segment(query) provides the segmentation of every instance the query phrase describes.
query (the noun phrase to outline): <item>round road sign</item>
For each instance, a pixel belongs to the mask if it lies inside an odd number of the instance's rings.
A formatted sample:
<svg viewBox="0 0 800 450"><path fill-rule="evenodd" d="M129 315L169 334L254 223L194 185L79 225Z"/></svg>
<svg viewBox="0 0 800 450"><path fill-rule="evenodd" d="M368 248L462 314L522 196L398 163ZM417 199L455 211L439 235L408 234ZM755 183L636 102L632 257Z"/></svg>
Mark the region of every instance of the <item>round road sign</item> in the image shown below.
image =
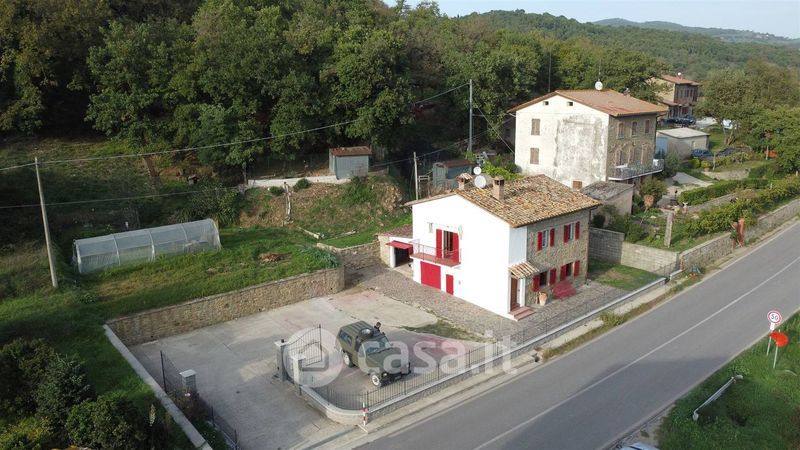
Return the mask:
<svg viewBox="0 0 800 450"><path fill-rule="evenodd" d="M782 321L782 317L781 313L775 310L771 310L773 311L768 312L768 321L771 323L776 324L780 324Z"/></svg>

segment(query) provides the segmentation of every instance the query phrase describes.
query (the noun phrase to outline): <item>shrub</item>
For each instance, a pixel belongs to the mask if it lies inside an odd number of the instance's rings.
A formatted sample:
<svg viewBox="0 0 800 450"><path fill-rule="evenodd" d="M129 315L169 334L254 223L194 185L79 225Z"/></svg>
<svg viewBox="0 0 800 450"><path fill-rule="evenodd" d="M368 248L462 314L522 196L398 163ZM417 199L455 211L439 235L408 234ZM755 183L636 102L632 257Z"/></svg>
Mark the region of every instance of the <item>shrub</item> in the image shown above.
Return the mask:
<svg viewBox="0 0 800 450"><path fill-rule="evenodd" d="M746 179L744 180L735 180L721 181L707 187L694 189L682 192L679 197L679 201L687 203L691 205L697 205L733 192L739 189L745 188L758 189L766 187L768 183L768 180L758 179Z"/></svg>
<svg viewBox="0 0 800 450"><path fill-rule="evenodd" d="M218 182L209 181L199 184L198 193L186 195L186 200L182 207L176 212L175 219L180 222L184 222L212 218L217 221L220 227L235 223L238 216L239 208L239 192L224 187Z"/></svg>
<svg viewBox="0 0 800 450"><path fill-rule="evenodd" d="M365 177L354 177L347 183L344 186L341 199L346 206L352 206L359 204L371 203L377 201L377 196Z"/></svg>
<svg viewBox="0 0 800 450"><path fill-rule="evenodd" d="M297 192L301 190L309 188L311 186L311 182L306 178L301 178L293 187L293 191Z"/></svg>
<svg viewBox="0 0 800 450"><path fill-rule="evenodd" d="M734 202L709 210L703 212L698 219L689 221L686 226L687 232L690 236L695 237L705 234L710 234L730 229L730 224L741 218L749 219L751 216L751 206L749 201L738 200Z"/></svg>
<svg viewBox="0 0 800 450"><path fill-rule="evenodd" d="M681 162L680 158L676 152L671 152L666 154L663 175L667 177L671 177L675 175L679 171L681 166Z"/></svg>
<svg viewBox="0 0 800 450"><path fill-rule="evenodd" d="M52 448L52 443L56 438L49 422L45 418L28 417L7 428L4 432L0 433L0 449L7 450L22 450Z"/></svg>
<svg viewBox="0 0 800 450"><path fill-rule="evenodd" d="M139 412L130 401L116 396L107 395L99 397L96 401L88 401L75 406L69 413L66 423L66 428L71 444L92 448L139 449L148 448L148 424L144 415Z"/></svg>
<svg viewBox="0 0 800 450"><path fill-rule="evenodd" d="M44 378L48 366L55 356L54 350L41 339L33 340L16 339L0 349L0 410L9 416L16 415L29 414L33 412L33 392Z"/></svg>
<svg viewBox="0 0 800 450"><path fill-rule="evenodd" d="M625 317L621 316L608 311L606 311L600 314L600 319L607 325L614 327L621 325L625 322Z"/></svg>
<svg viewBox="0 0 800 450"><path fill-rule="evenodd" d="M697 169L701 167L701 161L697 159L692 159L691 162L691 168L693 169Z"/></svg>
<svg viewBox="0 0 800 450"><path fill-rule="evenodd" d="M34 394L38 415L46 418L59 427L64 423L70 408L92 397L92 388L88 385L82 362L73 357L68 357L57 355L52 360Z"/></svg>
<svg viewBox="0 0 800 450"><path fill-rule="evenodd" d="M667 188L664 182L654 178L649 178L642 183L640 190L640 194L643 196L648 195L652 195L657 203L667 192Z"/></svg>
<svg viewBox="0 0 800 450"><path fill-rule="evenodd" d="M511 170L505 167L493 165L490 161L486 161L482 167L483 172L490 177L501 176L507 181L512 181L520 178L520 175L515 173Z"/></svg>
<svg viewBox="0 0 800 450"><path fill-rule="evenodd" d="M269 193L276 197L279 196L283 195L285 192L283 188L281 187L276 186L272 186L268 188L269 192Z"/></svg>

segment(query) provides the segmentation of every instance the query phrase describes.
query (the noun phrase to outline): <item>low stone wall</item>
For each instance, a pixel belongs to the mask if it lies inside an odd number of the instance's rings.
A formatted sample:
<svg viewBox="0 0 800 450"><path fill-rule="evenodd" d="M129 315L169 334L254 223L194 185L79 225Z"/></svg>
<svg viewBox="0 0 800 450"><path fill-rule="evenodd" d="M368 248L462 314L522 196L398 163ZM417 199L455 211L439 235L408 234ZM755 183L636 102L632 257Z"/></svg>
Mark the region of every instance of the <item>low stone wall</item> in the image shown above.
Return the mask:
<svg viewBox="0 0 800 450"><path fill-rule="evenodd" d="M637 268L661 274L665 267L674 268L678 266L678 253L671 251L625 242L623 233L590 227L589 256L596 259Z"/></svg>
<svg viewBox="0 0 800 450"><path fill-rule="evenodd" d="M333 294L344 289L344 272L342 267L338 267L295 276L234 291L197 299L171 306L146 311L132 315L110 320L107 324L126 345L130 346L189 331L317 297Z"/></svg>
<svg viewBox="0 0 800 450"><path fill-rule="evenodd" d="M718 180L741 180L747 178L749 174L749 170L745 169L740 170L720 171L719 172L707 171L703 171L703 174L711 178Z"/></svg>
<svg viewBox="0 0 800 450"><path fill-rule="evenodd" d="M347 272L356 270L373 265L380 264L380 248L377 239L369 243L345 248L339 248L320 243L315 244L320 248L334 254Z"/></svg>
<svg viewBox="0 0 800 450"><path fill-rule="evenodd" d="M681 253L679 258L683 269L687 270L694 265L701 267L705 266L710 263L733 252L735 248L734 243L729 234L725 234L698 245Z"/></svg>
<svg viewBox="0 0 800 450"><path fill-rule="evenodd" d="M800 212L800 199L791 202L777 209L758 218L757 223L751 226L747 224L745 233L746 241L757 238L797 216Z"/></svg>
<svg viewBox="0 0 800 450"><path fill-rule="evenodd" d="M730 193L713 199L701 204L692 206L688 206L688 213L698 213L702 211L710 209L721 205L729 203L736 198L736 193Z"/></svg>

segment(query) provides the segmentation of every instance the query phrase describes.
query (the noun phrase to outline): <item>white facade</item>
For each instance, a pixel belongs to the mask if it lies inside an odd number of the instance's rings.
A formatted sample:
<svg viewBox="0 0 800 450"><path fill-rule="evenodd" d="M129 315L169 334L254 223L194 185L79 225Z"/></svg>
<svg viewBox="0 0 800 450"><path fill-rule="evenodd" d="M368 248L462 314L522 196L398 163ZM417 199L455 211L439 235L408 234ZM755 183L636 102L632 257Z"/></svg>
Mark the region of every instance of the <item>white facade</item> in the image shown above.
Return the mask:
<svg viewBox="0 0 800 450"><path fill-rule="evenodd" d="M449 267L441 264L441 290L446 290L447 276L453 276L453 295L504 317L513 318L510 313L510 287L509 266L526 261L526 227L514 229L506 222L458 195L451 196L412 205L413 225L413 242L430 247L436 247L436 229L458 233L459 245L459 264ZM422 283L422 264L431 264L414 257L412 264L414 281ZM519 298L524 298L525 282L518 282Z"/></svg>
<svg viewBox="0 0 800 450"><path fill-rule="evenodd" d="M523 173L531 175L544 174L571 188L576 181L586 186L597 181L606 181L609 129L609 115L560 95L555 95L547 99L521 109L516 112L515 149L515 164L521 168ZM539 119L539 135L532 134L532 119ZM532 149L538 149L538 161L531 159Z"/></svg>

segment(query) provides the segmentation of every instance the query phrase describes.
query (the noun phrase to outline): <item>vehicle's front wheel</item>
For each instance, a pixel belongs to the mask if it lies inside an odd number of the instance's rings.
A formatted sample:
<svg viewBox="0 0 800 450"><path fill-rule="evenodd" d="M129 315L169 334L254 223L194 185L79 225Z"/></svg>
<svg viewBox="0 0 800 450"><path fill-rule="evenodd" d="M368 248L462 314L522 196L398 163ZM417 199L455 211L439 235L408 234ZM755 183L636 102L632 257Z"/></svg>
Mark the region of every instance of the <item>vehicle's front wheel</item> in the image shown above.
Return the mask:
<svg viewBox="0 0 800 450"><path fill-rule="evenodd" d="M370 377L372 384L376 386L376 387L380 387L382 383L381 377L376 373L372 373L370 376Z"/></svg>
<svg viewBox="0 0 800 450"><path fill-rule="evenodd" d="M349 353L345 351L342 351L342 355L344 364L348 367L353 367L353 365L351 357Z"/></svg>

